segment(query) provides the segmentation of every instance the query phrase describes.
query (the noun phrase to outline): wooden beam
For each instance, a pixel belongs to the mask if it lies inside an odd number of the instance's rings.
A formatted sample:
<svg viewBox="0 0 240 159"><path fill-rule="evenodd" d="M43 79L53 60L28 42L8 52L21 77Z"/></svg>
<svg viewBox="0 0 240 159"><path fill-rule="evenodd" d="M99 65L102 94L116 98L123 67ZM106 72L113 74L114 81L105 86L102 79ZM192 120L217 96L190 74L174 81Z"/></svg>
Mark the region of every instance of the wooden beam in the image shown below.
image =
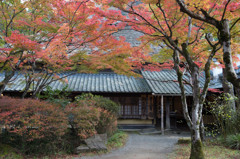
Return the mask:
<svg viewBox="0 0 240 159"><path fill-rule="evenodd" d="M163 94L161 97L161 130L163 136L164 134L164 117L163 104Z"/></svg>

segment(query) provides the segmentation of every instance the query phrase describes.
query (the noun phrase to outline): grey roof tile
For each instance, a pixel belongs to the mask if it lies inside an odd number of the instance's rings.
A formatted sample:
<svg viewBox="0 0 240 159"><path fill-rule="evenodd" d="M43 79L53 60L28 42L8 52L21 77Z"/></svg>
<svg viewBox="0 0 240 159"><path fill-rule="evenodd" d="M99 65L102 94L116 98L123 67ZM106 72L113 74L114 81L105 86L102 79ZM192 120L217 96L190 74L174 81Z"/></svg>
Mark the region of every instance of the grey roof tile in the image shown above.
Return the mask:
<svg viewBox="0 0 240 159"><path fill-rule="evenodd" d="M142 71L142 74L143 76L146 80L151 89L152 89L153 93L158 94L178 95L181 95L181 91L179 87L179 85L177 81L177 75L175 71L176 70L164 70L160 71ZM190 86L189 85L185 85L185 91L186 95L190 95L192 94L192 90ZM203 74L200 78L200 85L203 86L204 80L204 76ZM188 79L188 77L184 75L184 79Z"/></svg>
<svg viewBox="0 0 240 159"><path fill-rule="evenodd" d="M90 74L80 73L82 74L76 73L78 74L74 74L67 77L68 83L62 82L64 81L56 81L51 83L50 86L54 89L60 89L67 85L68 84L68 87L71 91L76 92L101 92L110 93L114 92L119 93L151 93L151 89L149 87L146 83L144 79L140 78L129 77L124 75L120 75L112 73L108 73ZM13 82L6 87L5 91L20 91L24 90L25 86L25 78L21 73L19 76L15 75L14 78L16 78ZM1 82L4 78L4 73L0 73L0 80ZM69 73L61 73L63 74L59 74L59 76L65 76Z"/></svg>
<svg viewBox="0 0 240 159"><path fill-rule="evenodd" d="M79 73L71 75L67 77L68 83L61 81L55 81L49 85L54 89L59 89L63 88L67 83L69 89L74 92L97 92L114 93L112 92L119 93L148 93L163 94L176 95L180 95L181 93L177 80L177 76L174 70L163 70L159 72L142 71L143 78L136 78L110 73L87 74L83 73L79 74ZM6 91L22 91L25 86L24 80L24 76L20 74L19 76L15 75L16 80L10 85L6 86ZM185 85L186 94L191 96L192 92L191 86ZM4 77L4 73L0 73L0 81L2 81ZM204 75L201 78L201 85L203 85L204 79ZM58 76L66 76L68 73L63 73ZM187 79L188 77L186 76L183 78Z"/></svg>

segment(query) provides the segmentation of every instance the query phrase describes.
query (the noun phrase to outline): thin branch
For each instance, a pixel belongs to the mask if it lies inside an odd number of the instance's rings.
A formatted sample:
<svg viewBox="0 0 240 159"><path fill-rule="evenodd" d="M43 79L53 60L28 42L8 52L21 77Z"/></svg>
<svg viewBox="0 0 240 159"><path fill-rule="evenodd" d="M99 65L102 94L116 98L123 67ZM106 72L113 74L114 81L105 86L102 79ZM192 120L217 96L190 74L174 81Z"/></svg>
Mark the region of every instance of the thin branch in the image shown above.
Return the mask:
<svg viewBox="0 0 240 159"><path fill-rule="evenodd" d="M211 78L210 73L210 67L212 60L215 55L217 51L221 49L222 45L221 44L218 48L217 46L221 43L219 42L213 45L210 40L208 36L206 34L205 39L206 37L207 41L212 48L211 54L210 54L206 63L205 64L204 70L205 74L205 81L203 89L200 95L200 99L201 103L203 103L205 99L207 92L209 84L211 79L209 78Z"/></svg>
<svg viewBox="0 0 240 159"><path fill-rule="evenodd" d="M154 16L157 21L159 26L165 34L163 35L166 35L166 33L162 27L159 20L151 6L150 2L149 4L149 7L151 10Z"/></svg>
<svg viewBox="0 0 240 159"><path fill-rule="evenodd" d="M192 18L190 17L188 17L188 34L186 44L187 46L189 44L189 40L191 36L192 26Z"/></svg>
<svg viewBox="0 0 240 159"><path fill-rule="evenodd" d="M203 25L204 25L204 21L201 25L200 27L199 25L199 30L198 28L197 33L194 40L188 44L190 45L196 42L198 39L200 31L201 30Z"/></svg>
<svg viewBox="0 0 240 159"><path fill-rule="evenodd" d="M164 32L163 32L158 28L152 24L145 18L141 15L136 12L135 11L132 5L131 7L130 5L132 12L128 11L127 12L131 14L134 14L141 18L143 20L151 27L155 30L162 34L163 35L165 35Z"/></svg>
<svg viewBox="0 0 240 159"><path fill-rule="evenodd" d="M231 1L232 0L228 0L228 1L225 6L224 9L222 16L221 21L223 21L226 11L228 5Z"/></svg>
<svg viewBox="0 0 240 159"><path fill-rule="evenodd" d="M231 31L235 25L236 25L239 20L240 22L240 18L238 18L232 25L230 28Z"/></svg>
<svg viewBox="0 0 240 159"><path fill-rule="evenodd" d="M170 32L170 35L168 36L172 37L172 31L167 19L165 12L161 6L160 1L162 0L158 0L158 3L156 5L160 10L162 13L165 21Z"/></svg>
<svg viewBox="0 0 240 159"><path fill-rule="evenodd" d="M82 1L78 6L76 10L74 12L71 20L69 24L71 25L77 12L83 3L86 3L90 0L85 0L87 1Z"/></svg>

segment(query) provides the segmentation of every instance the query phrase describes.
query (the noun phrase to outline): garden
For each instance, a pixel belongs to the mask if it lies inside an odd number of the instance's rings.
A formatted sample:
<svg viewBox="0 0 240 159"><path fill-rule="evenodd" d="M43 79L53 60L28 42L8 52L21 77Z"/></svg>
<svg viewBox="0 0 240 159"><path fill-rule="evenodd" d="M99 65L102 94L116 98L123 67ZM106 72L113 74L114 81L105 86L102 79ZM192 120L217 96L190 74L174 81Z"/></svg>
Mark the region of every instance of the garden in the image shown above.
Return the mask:
<svg viewBox="0 0 240 159"><path fill-rule="evenodd" d="M150 0L146 1L126 0L2 0L0 4L0 117L1 154L9 154L4 151L11 149L22 155L30 156L64 154L74 154L77 147L82 144L89 138L94 137L98 134L105 134L109 137L116 135L117 129L117 115L119 111L119 105L103 97L85 94L68 98L65 91L56 92L47 87L58 81L67 83L67 77L76 73L96 73L105 71L128 76L140 77L142 71L158 71L168 69L174 70L176 79L171 80L167 78L161 83L171 82L176 84L171 90L180 90L182 113L191 133L190 159L205 159L204 151L208 150L204 146L203 131L203 110L206 99L210 92L217 93L222 91L226 94L231 94L228 98L222 97L211 103L211 113L215 118L214 123L204 132L219 145L233 149L239 150L240 100L240 44L240 5L239 0ZM216 82L211 71L216 68L222 70L222 77ZM167 96L172 93L157 93L152 89L148 91L153 95L161 94ZM193 103L189 104L187 97L192 96ZM239 98L236 102L231 99L235 95ZM122 88L122 82L117 82L118 87ZM151 81L159 81L157 75ZM161 119L163 119L163 109L161 108ZM134 32L129 33L123 32L127 30ZM74 80L76 85L81 83ZM102 83L111 83L107 80ZM9 89L14 87L14 92ZM12 98L16 96L23 98ZM162 86L163 91L166 86ZM162 133L164 128L162 123ZM0 156L6 158L9 156Z"/></svg>
<svg viewBox="0 0 240 159"><path fill-rule="evenodd" d="M23 99L4 96L0 98L0 122L1 128L0 141L1 153L0 158L25 158L49 156L55 155L64 156L70 156L76 154L76 149L79 145L84 144L84 140L96 134L106 134L109 139L109 148L120 147L126 138L126 134L121 132L117 131L117 120L119 109L119 105L110 100L100 96L95 96L91 94L83 94L75 97L74 102L67 98L66 94L60 91L53 91L49 89L48 93L40 97L45 100L33 99Z"/></svg>

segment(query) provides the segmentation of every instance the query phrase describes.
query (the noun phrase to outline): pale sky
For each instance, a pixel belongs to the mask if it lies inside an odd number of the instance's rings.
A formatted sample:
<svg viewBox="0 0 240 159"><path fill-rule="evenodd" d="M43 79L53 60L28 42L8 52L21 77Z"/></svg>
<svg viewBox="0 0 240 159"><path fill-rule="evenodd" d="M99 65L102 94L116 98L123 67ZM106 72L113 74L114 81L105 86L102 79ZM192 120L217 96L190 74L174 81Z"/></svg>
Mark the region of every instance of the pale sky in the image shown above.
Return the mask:
<svg viewBox="0 0 240 159"><path fill-rule="evenodd" d="M218 74L222 73L222 68L214 68L213 71L213 76L217 76ZM240 64L240 62L237 62L238 67ZM240 55L237 56L240 58Z"/></svg>

